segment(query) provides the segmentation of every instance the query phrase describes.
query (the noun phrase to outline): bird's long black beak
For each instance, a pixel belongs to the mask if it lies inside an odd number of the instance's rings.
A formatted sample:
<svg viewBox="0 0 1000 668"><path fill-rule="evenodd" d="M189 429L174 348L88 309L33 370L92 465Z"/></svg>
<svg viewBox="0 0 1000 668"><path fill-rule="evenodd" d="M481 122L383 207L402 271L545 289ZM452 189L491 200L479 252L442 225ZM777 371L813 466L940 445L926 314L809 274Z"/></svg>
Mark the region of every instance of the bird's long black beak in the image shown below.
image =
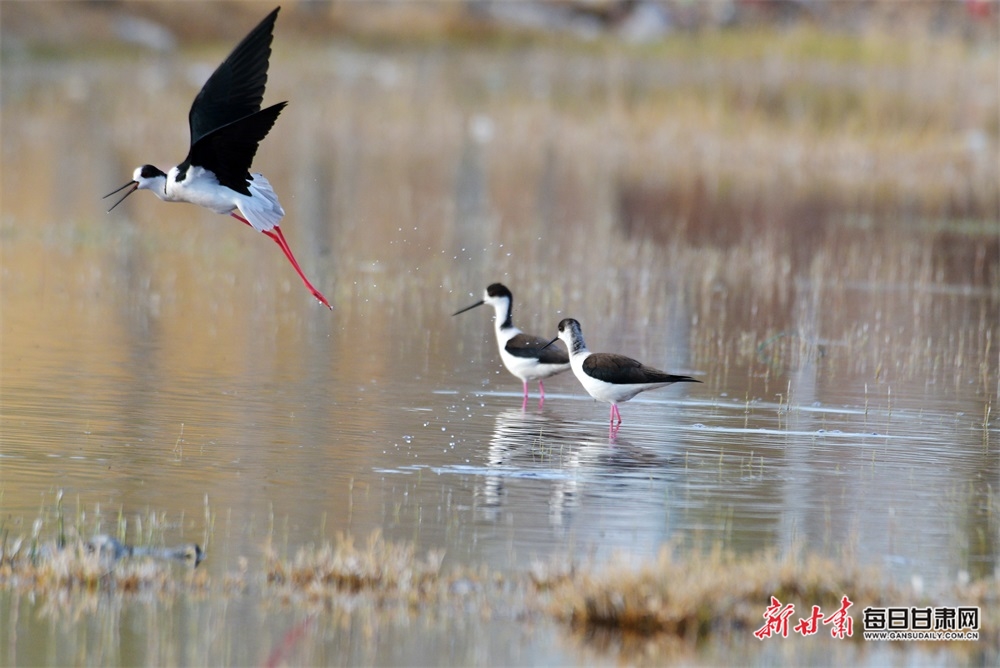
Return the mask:
<svg viewBox="0 0 1000 668"><path fill-rule="evenodd" d="M131 189L127 192L120 199L116 201L114 205L108 209L108 213L116 207L138 188L139 182L132 180L102 197L102 200L131 186Z"/></svg>
<svg viewBox="0 0 1000 668"><path fill-rule="evenodd" d="M559 338L558 335L539 350L543 350L547 348L560 339Z"/></svg>
<svg viewBox="0 0 1000 668"><path fill-rule="evenodd" d="M458 315L462 313L484 304L486 301L481 300L452 314L452 316Z"/></svg>

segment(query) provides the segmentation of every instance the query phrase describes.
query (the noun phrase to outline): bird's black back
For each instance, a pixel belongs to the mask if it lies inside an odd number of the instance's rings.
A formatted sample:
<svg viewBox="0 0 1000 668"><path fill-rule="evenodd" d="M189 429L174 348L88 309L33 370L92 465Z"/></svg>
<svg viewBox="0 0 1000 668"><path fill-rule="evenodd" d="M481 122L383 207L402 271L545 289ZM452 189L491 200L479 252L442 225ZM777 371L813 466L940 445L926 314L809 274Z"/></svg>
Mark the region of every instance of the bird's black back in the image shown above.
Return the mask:
<svg viewBox="0 0 1000 668"><path fill-rule="evenodd" d="M505 350L510 354L516 357L529 358L537 358L541 364L569 364L569 356L564 349L555 345L549 345L549 340L527 334L520 333L509 340L505 346Z"/></svg>
<svg viewBox="0 0 1000 668"><path fill-rule="evenodd" d="M584 361L582 367L585 373L596 379L615 384L673 383L678 382L701 382L688 376L670 374L643 364L636 360L623 355L608 353L595 353L587 357Z"/></svg>
<svg viewBox="0 0 1000 668"><path fill-rule="evenodd" d="M280 7L275 9L241 41L209 78L196 97L189 112L189 121L192 147L204 137L215 130L260 111L266 83L273 29Z"/></svg>

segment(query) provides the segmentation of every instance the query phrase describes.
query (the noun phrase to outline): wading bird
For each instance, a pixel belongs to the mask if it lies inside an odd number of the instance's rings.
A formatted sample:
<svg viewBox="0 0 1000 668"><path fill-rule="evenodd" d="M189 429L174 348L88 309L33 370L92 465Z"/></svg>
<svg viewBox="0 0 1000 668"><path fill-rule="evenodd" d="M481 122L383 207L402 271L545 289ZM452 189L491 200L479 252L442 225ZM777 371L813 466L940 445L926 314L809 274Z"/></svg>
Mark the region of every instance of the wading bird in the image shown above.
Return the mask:
<svg viewBox="0 0 1000 668"><path fill-rule="evenodd" d="M249 171L259 144L267 134L287 102L281 102L261 110L267 76L273 29L280 7L275 9L243 39L208 79L196 97L189 112L190 148L185 160L165 173L149 163L136 168L131 181L108 194L106 198L124 189L129 189L108 211L112 210L137 189L148 189L163 201L192 203L222 214L228 214L268 236L277 243L313 296L326 307L332 308L327 300L307 279L288 245L278 224L285 214L268 180L261 174Z"/></svg>
<svg viewBox="0 0 1000 668"><path fill-rule="evenodd" d="M492 306L495 312L495 325L497 342L502 362L511 374L522 380L524 396L522 406L525 406L528 398L528 382L538 380L540 395L540 403L544 403L544 390L543 379L562 372L570 368L570 361L566 352L559 348L549 347L545 339L524 333L512 324L512 294L508 288L498 282L486 287L483 299L454 313L453 316L485 304Z"/></svg>
<svg viewBox="0 0 1000 668"><path fill-rule="evenodd" d="M588 350L582 334L580 323L576 319L566 318L558 323L558 335L546 345L550 345L561 339L569 350L570 361L574 374L589 394L594 398L611 404L610 420L613 431L622 421L617 404L631 399L641 392L658 388L677 382L701 382L691 377L667 373L645 365L638 361L623 355L611 353L593 353Z"/></svg>

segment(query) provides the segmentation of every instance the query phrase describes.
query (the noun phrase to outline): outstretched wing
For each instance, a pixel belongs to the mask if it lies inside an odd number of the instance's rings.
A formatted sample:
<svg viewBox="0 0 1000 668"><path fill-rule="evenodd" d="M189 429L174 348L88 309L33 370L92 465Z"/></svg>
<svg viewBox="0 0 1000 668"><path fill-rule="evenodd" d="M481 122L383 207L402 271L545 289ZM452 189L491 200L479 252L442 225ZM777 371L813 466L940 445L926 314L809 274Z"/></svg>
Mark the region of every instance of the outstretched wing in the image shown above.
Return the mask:
<svg viewBox="0 0 1000 668"><path fill-rule="evenodd" d="M272 33L279 7L275 9L243 39L208 79L196 97L189 112L189 121L192 147L208 134L222 127L244 118L260 110L267 80L268 62L271 51Z"/></svg>
<svg viewBox="0 0 1000 668"><path fill-rule="evenodd" d="M248 184L250 177L249 171L260 141L266 136L286 103L282 102L213 130L193 144L184 164L198 165L213 172L221 184L245 195L250 195Z"/></svg>

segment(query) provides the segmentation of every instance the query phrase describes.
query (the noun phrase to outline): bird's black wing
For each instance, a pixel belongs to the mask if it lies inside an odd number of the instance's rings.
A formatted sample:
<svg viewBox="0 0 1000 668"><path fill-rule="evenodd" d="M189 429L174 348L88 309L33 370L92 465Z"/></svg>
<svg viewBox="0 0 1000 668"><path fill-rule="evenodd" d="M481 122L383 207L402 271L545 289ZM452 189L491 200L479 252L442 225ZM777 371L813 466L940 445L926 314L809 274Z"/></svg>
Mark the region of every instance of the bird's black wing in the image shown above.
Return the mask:
<svg viewBox="0 0 1000 668"><path fill-rule="evenodd" d="M672 383L677 382L701 382L688 376L670 374L645 365L636 360L623 355L608 353L596 353L589 356L583 361L583 370L590 376L599 380L614 384Z"/></svg>
<svg viewBox="0 0 1000 668"><path fill-rule="evenodd" d="M213 172L221 184L245 195L249 195L248 182L250 178L249 171L260 141L266 136L286 103L281 102L214 130L205 135L192 146L187 158L181 166L194 165L200 166Z"/></svg>
<svg viewBox="0 0 1000 668"><path fill-rule="evenodd" d="M567 352L556 344L546 347L549 340L522 333L509 340L504 349L513 356L529 358L537 357L542 364L569 364L569 358Z"/></svg>
<svg viewBox="0 0 1000 668"><path fill-rule="evenodd" d="M189 121L192 146L213 131L260 111L267 79L268 63L271 51L272 33L279 7L275 9L243 39L208 79L196 97L189 112Z"/></svg>

